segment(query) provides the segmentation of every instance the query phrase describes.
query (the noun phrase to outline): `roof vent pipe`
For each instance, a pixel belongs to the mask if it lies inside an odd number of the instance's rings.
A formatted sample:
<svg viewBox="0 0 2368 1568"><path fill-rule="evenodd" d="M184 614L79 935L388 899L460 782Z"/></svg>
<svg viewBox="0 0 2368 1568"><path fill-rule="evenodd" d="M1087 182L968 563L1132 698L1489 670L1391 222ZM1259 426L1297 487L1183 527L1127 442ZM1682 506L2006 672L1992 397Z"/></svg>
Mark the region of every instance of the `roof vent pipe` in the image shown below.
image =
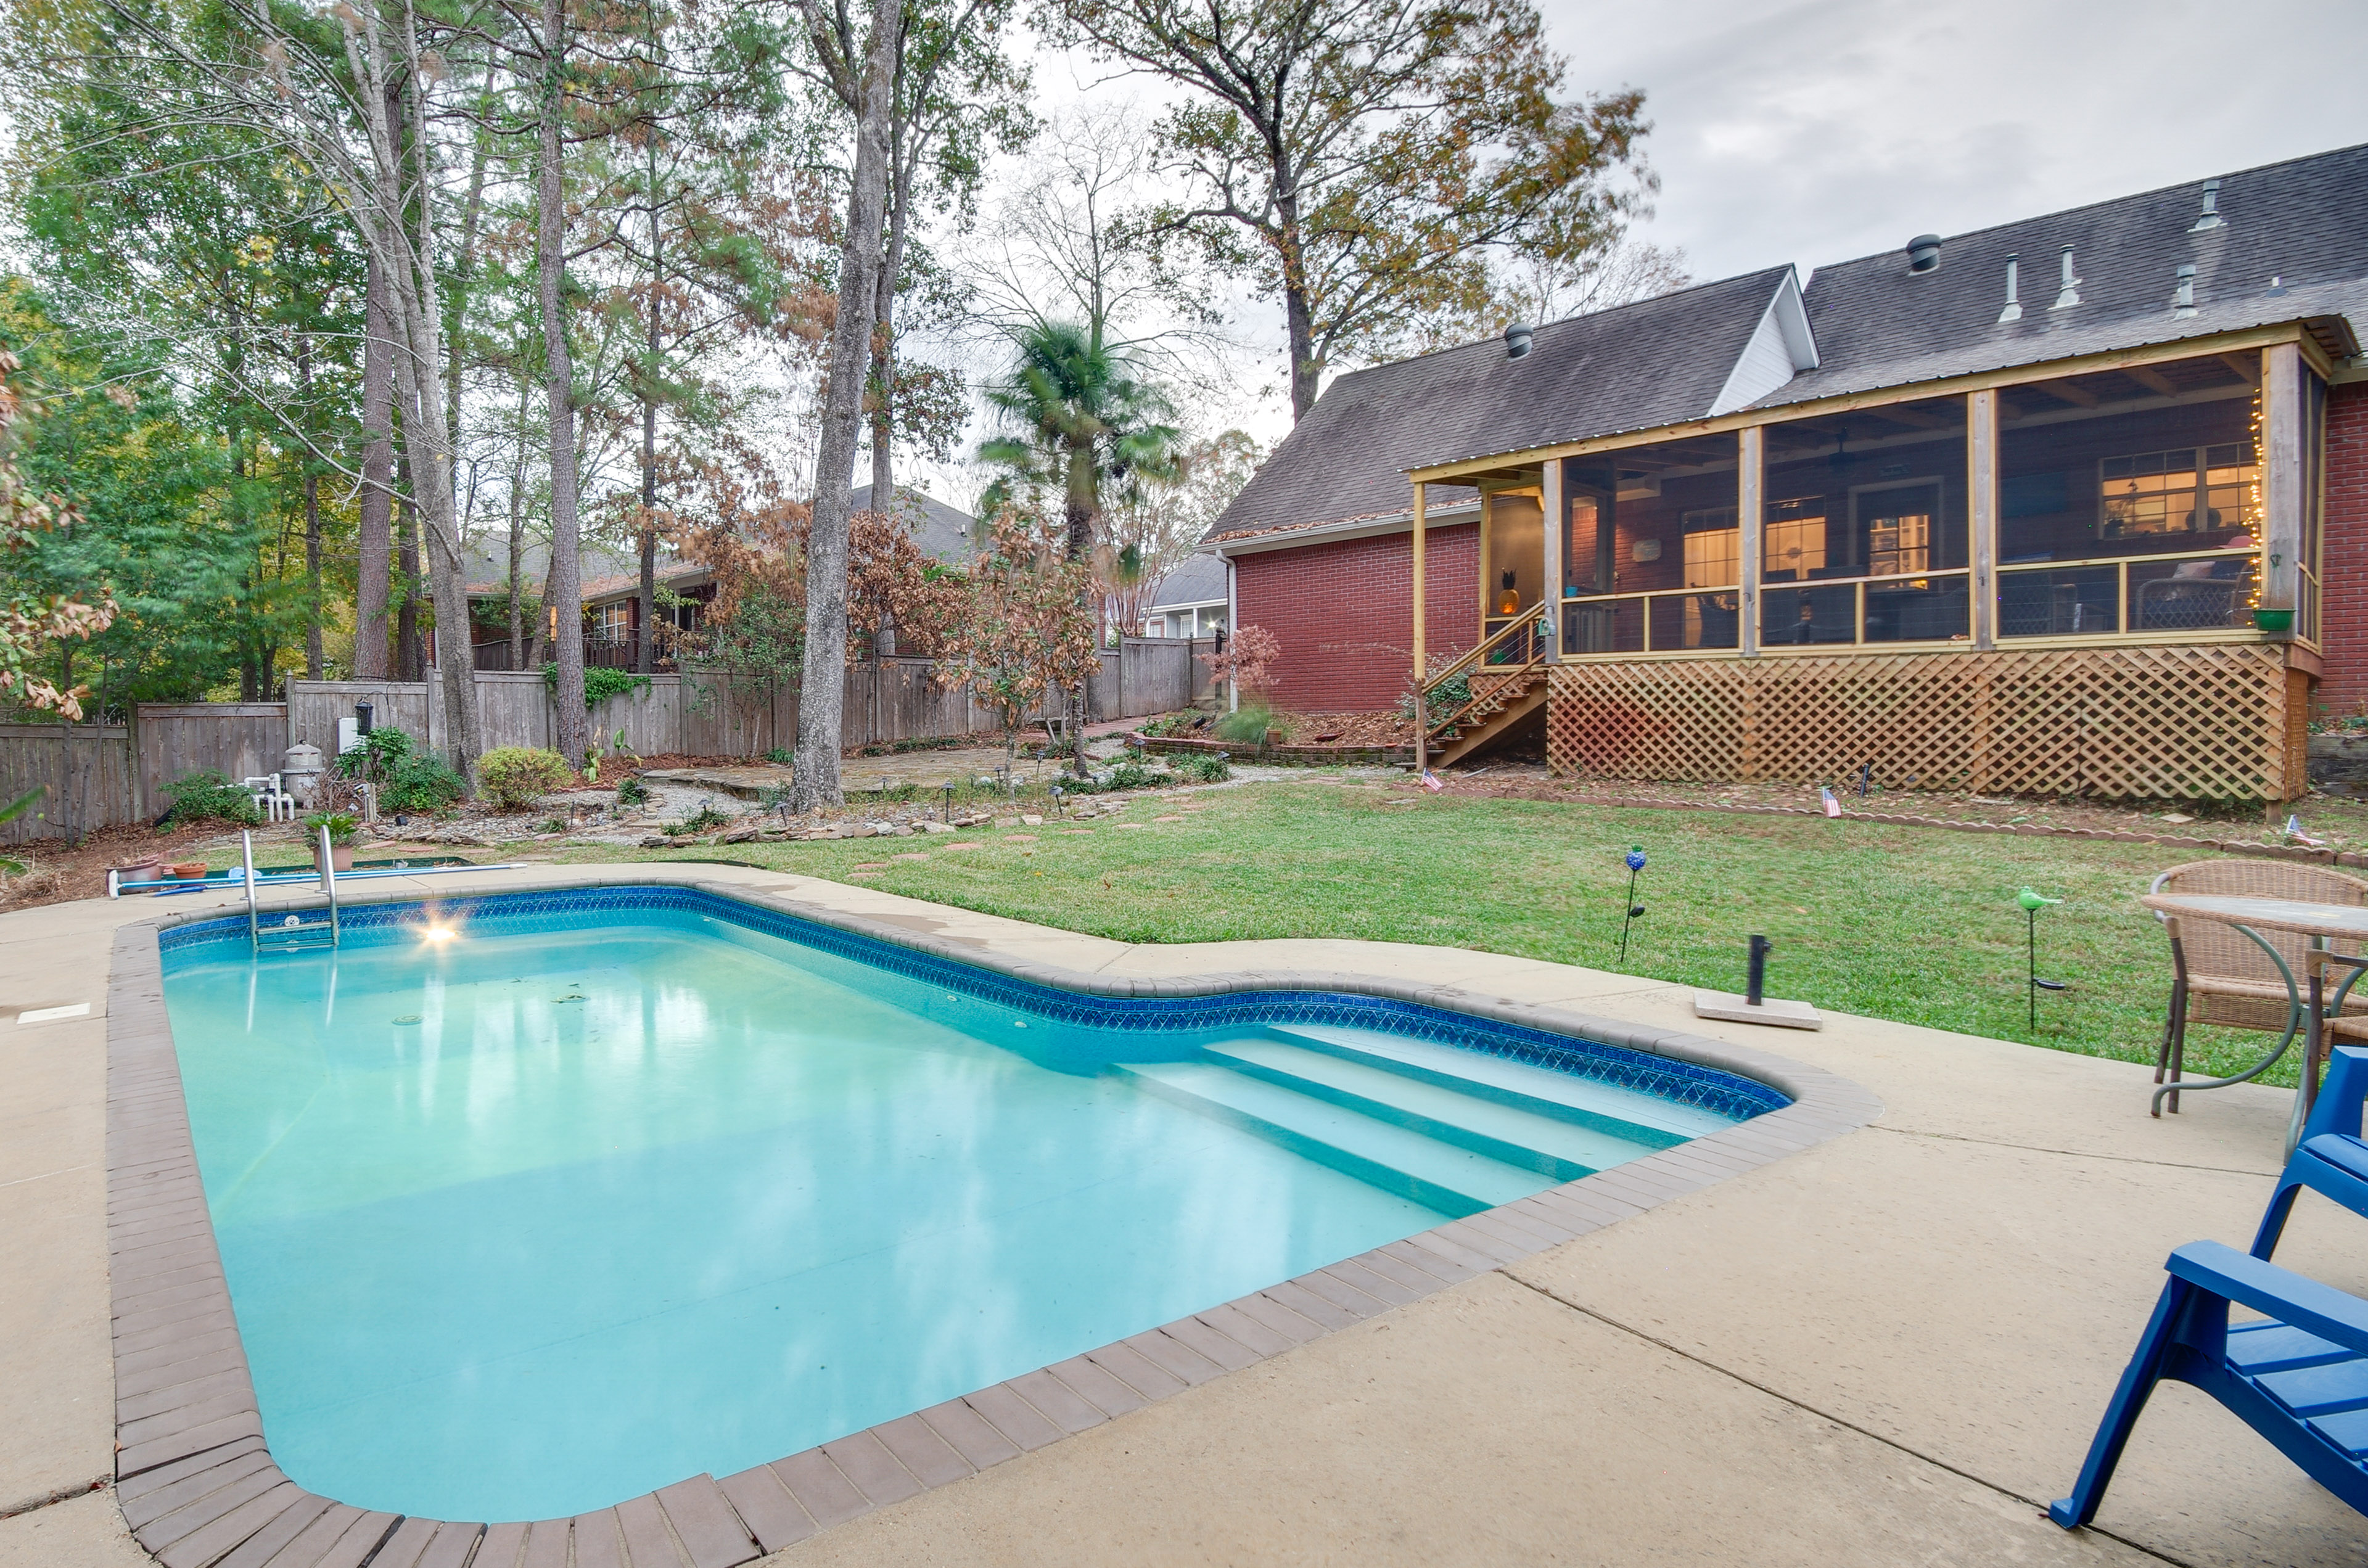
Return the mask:
<svg viewBox="0 0 2368 1568"><path fill-rule="evenodd" d="M2203 181L2202 212L2199 219L2191 228L2190 233L2201 233L2225 226L2225 220L2217 213L2216 205L2221 180L2214 178Z"/></svg>
<svg viewBox="0 0 2368 1568"><path fill-rule="evenodd" d="M1908 272L1914 276L1935 271L1940 264L1941 243L1941 235L1927 233L1913 238L1905 248L1908 258Z"/></svg>
<svg viewBox="0 0 2368 1568"><path fill-rule="evenodd" d="M2019 253L2009 253L2006 259L2005 303L1997 322L2003 324L2020 320L2023 314L2019 300Z"/></svg>
<svg viewBox="0 0 2368 1568"><path fill-rule="evenodd" d="M1517 359L1528 356L1532 347L1533 328L1526 324L1516 324L1508 326L1503 335L1508 359Z"/></svg>
<svg viewBox="0 0 2368 1568"><path fill-rule="evenodd" d="M2192 264L2180 264L2176 270L2176 282L2173 304L2175 317L2193 317L2197 312L2194 297L2195 267Z"/></svg>
<svg viewBox="0 0 2368 1568"><path fill-rule="evenodd" d="M2074 259L2074 246L2066 244L2061 250L2061 274L2059 293L2051 310L2065 310L2081 303L2078 285L2081 280L2076 276Z"/></svg>

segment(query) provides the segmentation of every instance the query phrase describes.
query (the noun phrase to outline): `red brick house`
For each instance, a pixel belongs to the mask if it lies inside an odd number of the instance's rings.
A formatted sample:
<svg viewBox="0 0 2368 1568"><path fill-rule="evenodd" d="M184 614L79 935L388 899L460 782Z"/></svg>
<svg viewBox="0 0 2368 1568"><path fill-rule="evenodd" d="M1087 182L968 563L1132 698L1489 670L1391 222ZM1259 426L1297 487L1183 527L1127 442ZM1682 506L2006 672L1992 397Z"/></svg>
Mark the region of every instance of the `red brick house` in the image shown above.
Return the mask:
<svg viewBox="0 0 2368 1568"><path fill-rule="evenodd" d="M2301 792L2305 721L2368 702L2368 148L2359 146L1907 247L1817 271L1804 289L1787 266L1337 379L1209 533L1232 570L1232 624L1265 626L1283 645L1276 698L1314 712L1388 706L1424 667L1430 742L1446 759L1542 725L1555 765L1638 777L1820 780L1872 769L1887 782L2153 798L2284 798Z"/></svg>

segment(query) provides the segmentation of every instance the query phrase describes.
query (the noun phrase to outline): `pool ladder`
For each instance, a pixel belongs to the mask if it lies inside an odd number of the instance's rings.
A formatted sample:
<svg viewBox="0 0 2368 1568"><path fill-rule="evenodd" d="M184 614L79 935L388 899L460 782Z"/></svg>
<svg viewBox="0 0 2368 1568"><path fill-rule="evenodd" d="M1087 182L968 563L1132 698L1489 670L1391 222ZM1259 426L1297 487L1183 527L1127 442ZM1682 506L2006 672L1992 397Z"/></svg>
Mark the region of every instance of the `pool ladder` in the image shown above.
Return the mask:
<svg viewBox="0 0 2368 1568"><path fill-rule="evenodd" d="M273 949L290 951L342 945L333 851L328 830L324 825L319 832L318 857L322 889L328 903L327 919L307 921L291 915L284 925L267 927L261 925L256 898L256 878L251 832L242 831L245 881L251 944L256 951L263 950L267 935Z"/></svg>

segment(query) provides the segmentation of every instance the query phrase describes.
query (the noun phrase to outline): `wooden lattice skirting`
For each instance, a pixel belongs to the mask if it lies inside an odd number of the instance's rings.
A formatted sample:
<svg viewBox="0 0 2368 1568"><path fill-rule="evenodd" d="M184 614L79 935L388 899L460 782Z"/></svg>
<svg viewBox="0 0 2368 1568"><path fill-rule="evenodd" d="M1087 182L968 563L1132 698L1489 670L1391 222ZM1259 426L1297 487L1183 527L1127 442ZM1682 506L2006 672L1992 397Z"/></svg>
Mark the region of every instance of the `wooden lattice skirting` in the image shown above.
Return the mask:
<svg viewBox="0 0 2368 1568"><path fill-rule="evenodd" d="M1868 765L1882 786L2151 800L2283 801L2305 792L2309 676L2273 644L2209 644L1564 665L1554 668L1549 692L1548 756L1554 769L1628 778L1708 782L1842 782Z"/></svg>

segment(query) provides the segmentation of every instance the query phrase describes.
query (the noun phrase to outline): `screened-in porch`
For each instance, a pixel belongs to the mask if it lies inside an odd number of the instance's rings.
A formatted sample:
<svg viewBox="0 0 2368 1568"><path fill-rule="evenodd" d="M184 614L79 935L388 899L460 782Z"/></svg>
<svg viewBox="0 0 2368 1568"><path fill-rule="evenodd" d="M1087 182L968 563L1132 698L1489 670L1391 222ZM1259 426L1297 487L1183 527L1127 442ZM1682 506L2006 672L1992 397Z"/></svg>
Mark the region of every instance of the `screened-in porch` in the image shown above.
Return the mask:
<svg viewBox="0 0 2368 1568"><path fill-rule="evenodd" d="M1585 667L1816 660L1787 679L1789 722L1812 719L1820 686L1866 687L1861 660L1884 656L1908 677L1849 708L1891 717L1849 723L1854 753L1895 752L1879 731L1917 734L1924 761L1898 760L1903 778L1972 778L1990 737L1968 733L1953 761L1946 736L1900 712L1930 661L1986 654L1980 668L2015 669L2020 696L2000 707L1965 697L1968 726L2049 710L2048 680L2086 682L2064 751L2088 760L2031 762L2013 787L2114 793L2291 794L2301 777L2283 758L2308 710L2307 678L2317 670L2324 369L2305 341L2252 340L2075 362L1925 395L1868 395L1735 415L1682 428L1417 472L1418 520L1425 483L1475 483L1484 494L1481 586L1468 670L1531 673L1551 708L1587 698L1594 729L1582 740L1562 712L1549 718L1550 754L1597 768L1614 766L1604 735L1671 777L1828 777L1857 769L1864 759L1787 749L1688 719L1686 702L1740 704L1742 685L1638 680L1662 696L1622 705L1622 676L1577 676ZM2206 662L2248 651L2237 689L2277 694L2197 705L2160 661L2004 658L2013 653L2193 647ZM2117 782L2091 766L2107 745L2089 732L2108 723L2145 766ZM1449 708L1441 737L1468 752L1478 730ZM2180 756L2218 757L2186 790ZM1944 682L1952 692L1979 686L1971 665Z"/></svg>

